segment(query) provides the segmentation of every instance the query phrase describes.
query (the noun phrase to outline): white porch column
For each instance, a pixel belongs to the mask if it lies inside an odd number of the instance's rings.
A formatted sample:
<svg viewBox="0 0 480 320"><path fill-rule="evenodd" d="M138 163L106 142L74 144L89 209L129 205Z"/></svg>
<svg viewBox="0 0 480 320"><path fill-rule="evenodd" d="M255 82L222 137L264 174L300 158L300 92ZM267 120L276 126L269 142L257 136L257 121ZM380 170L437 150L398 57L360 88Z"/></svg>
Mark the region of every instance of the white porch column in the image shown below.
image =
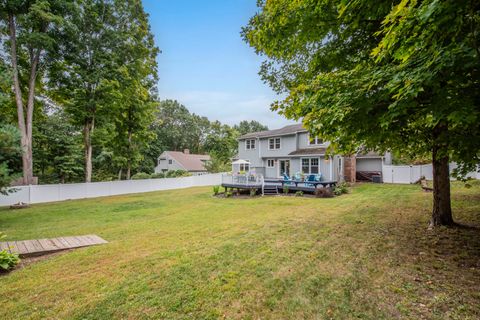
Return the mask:
<svg viewBox="0 0 480 320"><path fill-rule="evenodd" d="M329 172L330 170L329 174L330 172L330 181L334 180L333 179L333 162L334 157L332 157L329 161L330 165L329 168L330 166L329 170L330 168Z"/></svg>

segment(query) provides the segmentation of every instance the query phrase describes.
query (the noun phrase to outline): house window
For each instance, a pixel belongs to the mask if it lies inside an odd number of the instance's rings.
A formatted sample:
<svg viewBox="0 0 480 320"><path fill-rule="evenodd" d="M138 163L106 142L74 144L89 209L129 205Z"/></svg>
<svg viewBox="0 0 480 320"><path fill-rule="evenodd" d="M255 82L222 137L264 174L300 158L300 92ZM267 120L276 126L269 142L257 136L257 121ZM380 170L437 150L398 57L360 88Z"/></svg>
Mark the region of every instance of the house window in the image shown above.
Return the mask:
<svg viewBox="0 0 480 320"><path fill-rule="evenodd" d="M255 149L255 140L253 139L248 139L250 140L246 140L246 149L248 150Z"/></svg>
<svg viewBox="0 0 480 320"><path fill-rule="evenodd" d="M313 137L309 136L309 145L319 145L323 144L323 140L317 137Z"/></svg>
<svg viewBox="0 0 480 320"><path fill-rule="evenodd" d="M248 172L249 170L249 165L248 163L244 164L243 163L239 165L241 167L239 168L242 173L242 171L244 172Z"/></svg>
<svg viewBox="0 0 480 320"><path fill-rule="evenodd" d="M268 159L267 162L267 167L272 168L275 166L275 160L273 159Z"/></svg>
<svg viewBox="0 0 480 320"><path fill-rule="evenodd" d="M169 159L168 162L169 164L173 164L173 160Z"/></svg>
<svg viewBox="0 0 480 320"><path fill-rule="evenodd" d="M303 158L302 161L302 173L307 174L318 174L319 172L319 159L317 158Z"/></svg>
<svg viewBox="0 0 480 320"><path fill-rule="evenodd" d="M270 138L269 141L269 149L272 150L280 149L281 142L281 138Z"/></svg>

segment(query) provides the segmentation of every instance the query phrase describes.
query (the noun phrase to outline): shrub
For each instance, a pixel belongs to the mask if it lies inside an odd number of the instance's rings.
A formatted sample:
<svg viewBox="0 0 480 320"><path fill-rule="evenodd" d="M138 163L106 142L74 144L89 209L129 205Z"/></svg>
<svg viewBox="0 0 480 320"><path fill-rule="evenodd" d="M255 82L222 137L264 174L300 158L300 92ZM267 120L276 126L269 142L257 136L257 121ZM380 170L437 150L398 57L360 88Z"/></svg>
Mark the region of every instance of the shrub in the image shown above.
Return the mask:
<svg viewBox="0 0 480 320"><path fill-rule="evenodd" d="M256 195L257 191L256 189L250 189L250 196L252 197Z"/></svg>
<svg viewBox="0 0 480 320"><path fill-rule="evenodd" d="M18 254L8 252L7 250L3 250L1 251L0 252L0 270L8 271L14 268L20 261Z"/></svg>
<svg viewBox="0 0 480 320"><path fill-rule="evenodd" d="M165 178L165 173L161 172L157 173L154 173L150 175L150 178Z"/></svg>
<svg viewBox="0 0 480 320"><path fill-rule="evenodd" d="M339 195L346 193L348 193L348 184L344 182L342 182L342 183L338 185L334 188L333 193L338 196Z"/></svg>
<svg viewBox="0 0 480 320"><path fill-rule="evenodd" d="M170 170L165 173L165 177L167 178L184 177L191 176L191 173L187 172L189 171L181 170Z"/></svg>
<svg viewBox="0 0 480 320"><path fill-rule="evenodd" d="M232 196L232 192L230 191L228 191L225 193L225 197L228 198Z"/></svg>
<svg viewBox="0 0 480 320"><path fill-rule="evenodd" d="M213 186L213 189L214 195L218 195L220 187L221 186Z"/></svg>
<svg viewBox="0 0 480 320"><path fill-rule="evenodd" d="M333 192L331 188L317 188L315 191L315 196L319 198L329 198L333 197Z"/></svg>
<svg viewBox="0 0 480 320"><path fill-rule="evenodd" d="M131 177L131 179L136 180L144 179L148 179L150 178L150 174L142 172L138 172L140 173L137 173Z"/></svg>
<svg viewBox="0 0 480 320"><path fill-rule="evenodd" d="M303 194L303 191L297 191L295 194L295 196L299 197L303 196L304 192Z"/></svg>
<svg viewBox="0 0 480 320"><path fill-rule="evenodd" d="M289 186L288 185L284 185L283 188L283 192L284 194L288 194L289 192Z"/></svg>
<svg viewBox="0 0 480 320"><path fill-rule="evenodd" d="M4 250L0 251L0 270L7 271L8 271L14 268L20 261L18 254L8 252L7 250ZM0 233L0 240L6 237L1 231Z"/></svg>

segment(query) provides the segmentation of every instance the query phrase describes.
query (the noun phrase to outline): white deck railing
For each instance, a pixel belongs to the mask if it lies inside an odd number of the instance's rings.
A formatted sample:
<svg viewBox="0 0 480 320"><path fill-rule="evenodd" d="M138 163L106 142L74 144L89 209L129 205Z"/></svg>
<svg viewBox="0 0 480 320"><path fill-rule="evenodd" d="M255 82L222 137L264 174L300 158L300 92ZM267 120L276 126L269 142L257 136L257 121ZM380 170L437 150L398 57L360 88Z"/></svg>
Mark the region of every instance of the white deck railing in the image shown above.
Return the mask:
<svg viewBox="0 0 480 320"><path fill-rule="evenodd" d="M263 185L264 181L264 179L262 175L243 174L225 174L223 175L222 176L222 184L230 184L250 186L259 185Z"/></svg>

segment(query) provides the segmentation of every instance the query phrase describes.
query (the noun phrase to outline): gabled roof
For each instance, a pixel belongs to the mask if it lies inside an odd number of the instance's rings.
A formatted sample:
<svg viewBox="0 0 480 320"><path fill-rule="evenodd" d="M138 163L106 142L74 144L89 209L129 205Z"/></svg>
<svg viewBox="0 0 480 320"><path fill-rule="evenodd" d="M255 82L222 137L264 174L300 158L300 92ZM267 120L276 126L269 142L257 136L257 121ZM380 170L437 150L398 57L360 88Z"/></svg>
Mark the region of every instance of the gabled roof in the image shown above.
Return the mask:
<svg viewBox="0 0 480 320"><path fill-rule="evenodd" d="M165 151L164 153L169 155L170 157L174 159L182 166L183 166L186 171L206 171L206 168L204 166L204 161L210 161L210 155L191 154L178 151Z"/></svg>
<svg viewBox="0 0 480 320"><path fill-rule="evenodd" d="M238 138L239 140L251 138L257 138L272 137L282 135L294 134L298 132L307 132L307 131L303 126L302 124L292 124L294 125L289 125L279 129L249 133L243 135Z"/></svg>

